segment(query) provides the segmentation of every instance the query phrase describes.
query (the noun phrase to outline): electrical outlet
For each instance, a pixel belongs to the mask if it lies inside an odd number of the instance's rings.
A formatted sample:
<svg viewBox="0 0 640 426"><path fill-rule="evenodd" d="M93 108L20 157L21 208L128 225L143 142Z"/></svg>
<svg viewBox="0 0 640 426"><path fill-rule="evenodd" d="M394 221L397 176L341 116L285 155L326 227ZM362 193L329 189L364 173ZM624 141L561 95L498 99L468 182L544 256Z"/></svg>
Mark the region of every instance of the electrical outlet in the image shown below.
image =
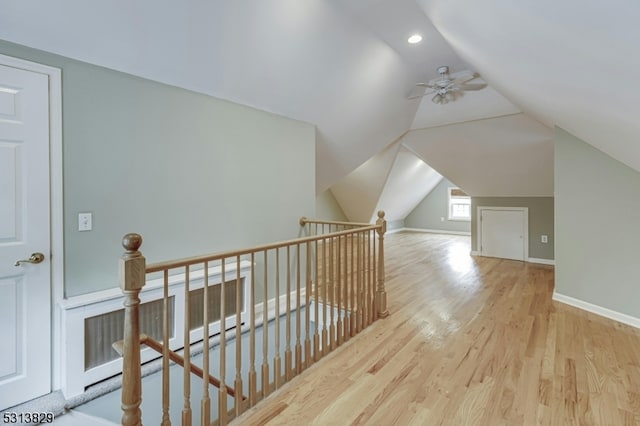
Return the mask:
<svg viewBox="0 0 640 426"><path fill-rule="evenodd" d="M92 213L79 213L78 216L78 231L91 231L92 229Z"/></svg>
<svg viewBox="0 0 640 426"><path fill-rule="evenodd" d="M441 217L440 220L442 222L444 222L444 217Z"/></svg>
<svg viewBox="0 0 640 426"><path fill-rule="evenodd" d="M544 243L548 243L548 236L546 235L541 235L541 242Z"/></svg>

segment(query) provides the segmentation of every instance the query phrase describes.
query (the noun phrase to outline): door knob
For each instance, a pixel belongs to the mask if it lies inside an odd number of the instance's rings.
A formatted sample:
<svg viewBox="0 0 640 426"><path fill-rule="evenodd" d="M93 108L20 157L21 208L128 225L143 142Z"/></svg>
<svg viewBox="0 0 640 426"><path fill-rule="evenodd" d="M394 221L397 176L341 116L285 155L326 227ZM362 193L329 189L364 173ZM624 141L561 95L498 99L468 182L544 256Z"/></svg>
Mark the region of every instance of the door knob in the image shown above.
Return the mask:
<svg viewBox="0 0 640 426"><path fill-rule="evenodd" d="M45 257L43 253L35 252L37 253L32 253L32 255L27 259L19 260L15 262L14 266L19 266L23 263L28 263L37 264L42 262L45 258Z"/></svg>

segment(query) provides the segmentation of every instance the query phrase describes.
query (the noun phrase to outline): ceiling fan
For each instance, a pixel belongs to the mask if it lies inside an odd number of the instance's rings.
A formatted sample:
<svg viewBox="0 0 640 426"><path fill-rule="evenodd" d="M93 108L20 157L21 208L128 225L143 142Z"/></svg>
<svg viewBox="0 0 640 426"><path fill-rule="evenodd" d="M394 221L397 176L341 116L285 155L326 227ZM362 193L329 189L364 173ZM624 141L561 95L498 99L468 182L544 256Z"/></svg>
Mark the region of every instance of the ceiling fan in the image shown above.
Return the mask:
<svg viewBox="0 0 640 426"><path fill-rule="evenodd" d="M464 72L453 78L449 74L449 66L442 66L436 69L441 76L426 83L417 83L416 86L421 87L425 87L430 90L418 95L410 96L409 99L414 99L422 97L429 94L436 93L431 100L437 104L446 104L455 100L462 96L464 91L473 91L480 90L486 87L487 83L468 83L480 76L476 73Z"/></svg>

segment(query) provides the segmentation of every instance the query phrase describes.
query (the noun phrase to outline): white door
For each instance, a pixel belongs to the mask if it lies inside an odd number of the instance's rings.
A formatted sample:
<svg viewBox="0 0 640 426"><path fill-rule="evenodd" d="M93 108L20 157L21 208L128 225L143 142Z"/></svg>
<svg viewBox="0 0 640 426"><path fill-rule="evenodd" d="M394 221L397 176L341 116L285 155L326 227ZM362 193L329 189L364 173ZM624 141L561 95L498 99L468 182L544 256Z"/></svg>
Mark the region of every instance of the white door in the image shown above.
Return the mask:
<svg viewBox="0 0 640 426"><path fill-rule="evenodd" d="M37 73L0 65L0 410L47 393L51 391L51 313L50 226L49 147L49 101L48 76ZM30 258L35 253L43 253L44 259L39 263L25 263L15 266L16 261Z"/></svg>
<svg viewBox="0 0 640 426"><path fill-rule="evenodd" d="M501 210L481 209L480 213L481 229L480 235L481 241L481 249L480 251L482 256L496 257L524 261L526 248L526 220L525 211L521 210Z"/></svg>

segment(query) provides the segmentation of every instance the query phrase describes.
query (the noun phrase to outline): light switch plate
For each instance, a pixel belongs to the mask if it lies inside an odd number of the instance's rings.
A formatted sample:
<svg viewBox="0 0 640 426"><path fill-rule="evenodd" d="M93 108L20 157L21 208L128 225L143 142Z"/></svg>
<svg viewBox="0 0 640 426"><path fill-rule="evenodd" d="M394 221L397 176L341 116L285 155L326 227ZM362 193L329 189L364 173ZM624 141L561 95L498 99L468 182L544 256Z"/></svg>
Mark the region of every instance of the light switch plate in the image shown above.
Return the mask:
<svg viewBox="0 0 640 426"><path fill-rule="evenodd" d="M548 243L548 236L546 235L541 235L541 242L544 243Z"/></svg>
<svg viewBox="0 0 640 426"><path fill-rule="evenodd" d="M78 216L78 230L81 231L91 231L92 229L92 213L79 213Z"/></svg>

